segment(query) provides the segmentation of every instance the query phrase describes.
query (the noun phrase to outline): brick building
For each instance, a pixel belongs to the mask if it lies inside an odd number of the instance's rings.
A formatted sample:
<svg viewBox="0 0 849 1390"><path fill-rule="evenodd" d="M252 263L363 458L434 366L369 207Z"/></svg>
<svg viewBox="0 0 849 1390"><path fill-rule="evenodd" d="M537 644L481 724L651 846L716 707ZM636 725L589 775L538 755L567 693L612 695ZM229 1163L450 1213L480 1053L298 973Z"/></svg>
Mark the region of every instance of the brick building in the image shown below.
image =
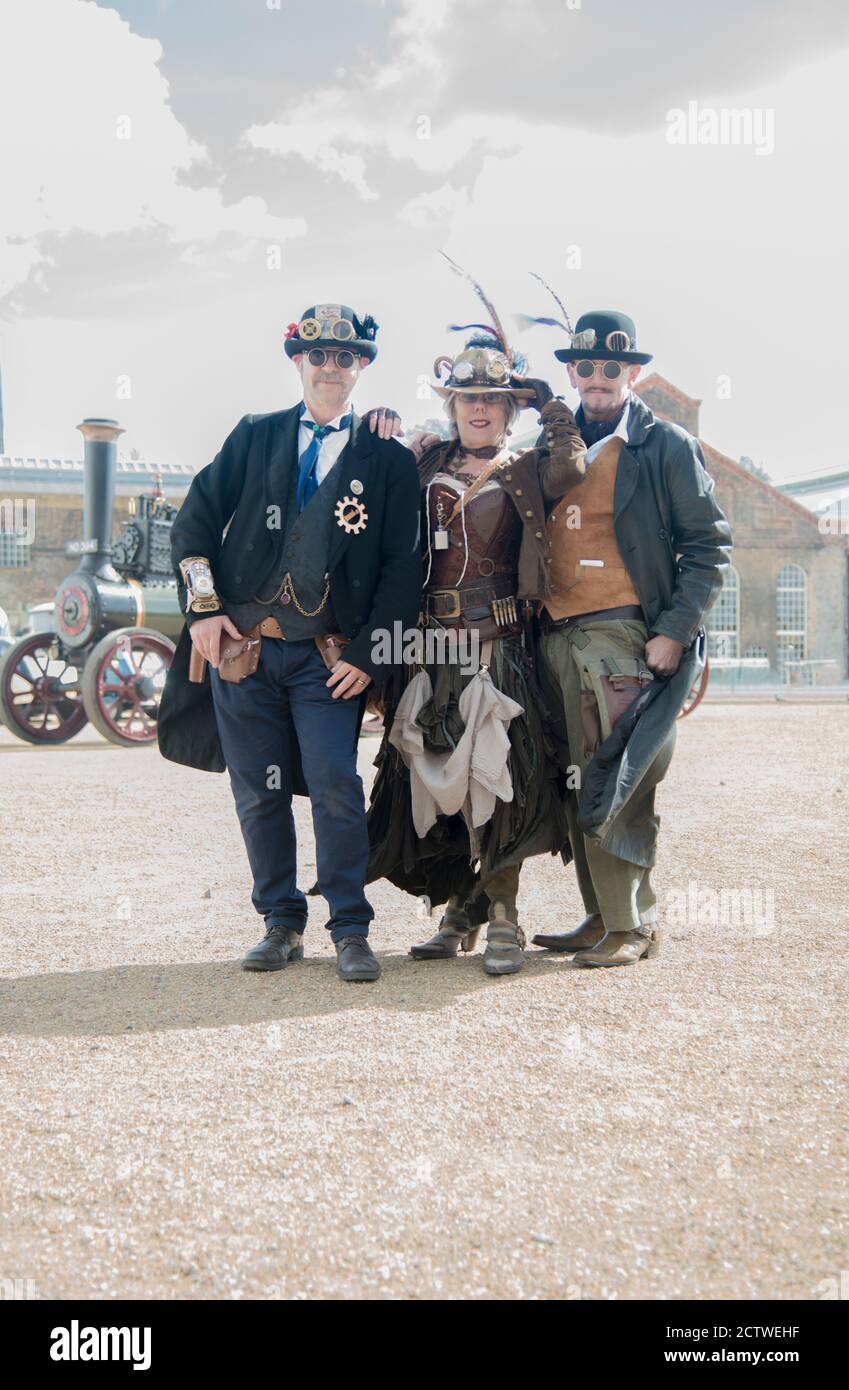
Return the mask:
<svg viewBox="0 0 849 1390"><path fill-rule="evenodd" d="M716 495L731 524L734 540L731 573L709 619L709 653L716 658L766 657L774 676L782 678L789 674L806 682L829 683L845 680L849 674L849 548L846 535L824 533L814 512L795 498L785 494L753 470L732 459L701 439L707 467L716 484ZM699 402L656 373L637 381L635 390L658 417L674 421L699 438ZM799 668L788 663L823 663Z"/></svg>

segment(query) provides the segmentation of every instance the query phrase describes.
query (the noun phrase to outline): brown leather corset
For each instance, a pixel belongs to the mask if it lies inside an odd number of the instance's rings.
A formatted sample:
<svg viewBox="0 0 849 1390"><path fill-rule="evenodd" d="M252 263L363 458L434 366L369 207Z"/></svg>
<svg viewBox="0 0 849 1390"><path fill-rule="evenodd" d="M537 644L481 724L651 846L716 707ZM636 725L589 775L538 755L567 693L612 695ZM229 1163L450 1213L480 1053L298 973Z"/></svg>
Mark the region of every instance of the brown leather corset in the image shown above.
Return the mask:
<svg viewBox="0 0 849 1390"><path fill-rule="evenodd" d="M508 494L500 487L482 489L465 508L465 525L468 562L463 573L466 556L462 517L459 513L448 528L449 544L447 549L436 549L434 542L434 533L441 517L445 526L457 500L458 492L437 480L430 486L429 503L430 517L426 521L431 548L431 567L428 590L458 587L459 577L464 574L460 587L475 586L494 575L517 576L522 523Z"/></svg>

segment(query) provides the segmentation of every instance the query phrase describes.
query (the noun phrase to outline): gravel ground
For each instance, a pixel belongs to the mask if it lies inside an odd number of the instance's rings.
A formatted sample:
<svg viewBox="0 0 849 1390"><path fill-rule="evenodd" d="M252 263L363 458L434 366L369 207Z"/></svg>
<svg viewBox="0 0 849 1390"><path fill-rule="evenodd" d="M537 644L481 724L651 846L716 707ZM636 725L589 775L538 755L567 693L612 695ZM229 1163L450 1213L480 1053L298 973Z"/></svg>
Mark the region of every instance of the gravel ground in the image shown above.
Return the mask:
<svg viewBox="0 0 849 1390"><path fill-rule="evenodd" d="M28 749L0 730L2 813L0 924L0 1279L31 1279L40 1298L744 1298L818 1298L849 1266L847 1227L846 833L848 708L705 706L681 725L677 753L659 798L663 821L657 878L665 933L661 957L628 969L588 972L534 950L520 977L488 980L477 955L451 963L412 963L406 950L431 930L415 902L386 884L375 885L373 942L385 969L378 985L343 985L323 929L324 900L312 898L306 962L268 976L240 972L239 955L261 936L227 779L167 765L154 750L113 749L88 730L63 749ZM529 930L566 930L583 915L571 870L538 858L522 874L521 919ZM315 858L306 804L299 801L302 885L310 883ZM377 742L361 743L361 770L368 781Z"/></svg>

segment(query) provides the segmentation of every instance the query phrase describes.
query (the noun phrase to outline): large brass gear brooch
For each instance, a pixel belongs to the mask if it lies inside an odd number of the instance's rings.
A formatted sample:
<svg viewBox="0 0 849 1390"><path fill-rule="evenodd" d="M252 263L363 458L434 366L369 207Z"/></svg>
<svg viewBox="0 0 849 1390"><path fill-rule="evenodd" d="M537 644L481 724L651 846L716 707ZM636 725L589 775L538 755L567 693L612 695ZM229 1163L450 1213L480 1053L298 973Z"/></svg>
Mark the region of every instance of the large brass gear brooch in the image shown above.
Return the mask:
<svg viewBox="0 0 849 1390"><path fill-rule="evenodd" d="M358 534L365 530L368 519L368 514L364 504L356 498L345 496L336 504L335 513L337 524L348 534Z"/></svg>

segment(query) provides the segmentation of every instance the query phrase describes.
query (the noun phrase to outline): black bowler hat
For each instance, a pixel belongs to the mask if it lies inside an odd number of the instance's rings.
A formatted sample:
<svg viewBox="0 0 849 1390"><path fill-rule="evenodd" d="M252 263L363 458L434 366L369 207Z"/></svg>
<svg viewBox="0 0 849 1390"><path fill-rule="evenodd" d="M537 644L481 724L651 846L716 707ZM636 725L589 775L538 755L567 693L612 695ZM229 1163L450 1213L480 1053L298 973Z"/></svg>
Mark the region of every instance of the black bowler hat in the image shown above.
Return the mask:
<svg viewBox="0 0 849 1390"><path fill-rule="evenodd" d="M348 349L358 356L366 356L371 362L377 354L377 347L374 340L379 327L370 314L360 320L349 306L330 303L322 303L306 309L298 322L289 324L284 343L284 350L290 358L307 352L314 348Z"/></svg>
<svg viewBox="0 0 849 1390"><path fill-rule="evenodd" d="M636 330L634 322L629 316L619 311L605 310L586 313L578 319L570 347L555 350L555 357L562 362L610 360L633 364L645 364L652 360L652 355L636 351Z"/></svg>

